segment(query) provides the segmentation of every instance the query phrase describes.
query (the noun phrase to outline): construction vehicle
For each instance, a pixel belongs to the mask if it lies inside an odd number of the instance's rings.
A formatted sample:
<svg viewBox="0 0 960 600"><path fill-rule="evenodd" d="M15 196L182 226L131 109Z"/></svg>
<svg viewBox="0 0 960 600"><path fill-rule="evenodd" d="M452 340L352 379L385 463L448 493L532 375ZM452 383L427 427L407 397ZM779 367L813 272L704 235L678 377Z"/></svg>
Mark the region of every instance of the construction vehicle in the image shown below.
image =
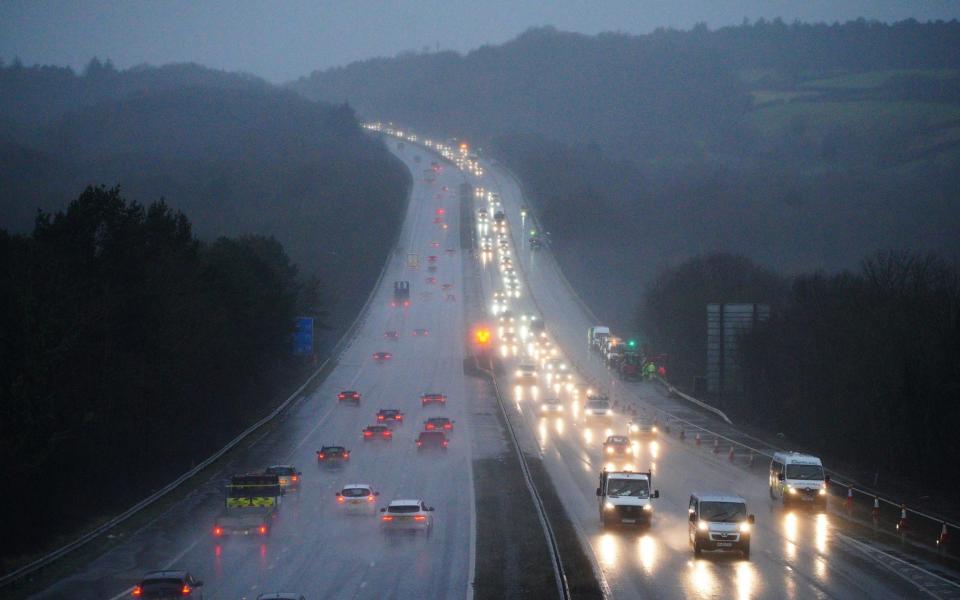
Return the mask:
<svg viewBox="0 0 960 600"><path fill-rule="evenodd" d="M215 538L237 535L266 537L270 534L273 520L277 514L283 493L278 474L257 473L256 474L234 475L226 489L225 507L214 523L213 534Z"/></svg>

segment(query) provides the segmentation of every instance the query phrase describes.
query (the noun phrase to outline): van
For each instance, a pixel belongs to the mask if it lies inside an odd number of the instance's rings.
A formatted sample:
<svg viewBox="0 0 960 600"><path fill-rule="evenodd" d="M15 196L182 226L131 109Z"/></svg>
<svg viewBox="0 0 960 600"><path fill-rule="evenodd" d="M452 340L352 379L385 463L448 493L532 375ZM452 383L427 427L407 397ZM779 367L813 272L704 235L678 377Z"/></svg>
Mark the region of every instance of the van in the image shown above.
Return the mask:
<svg viewBox="0 0 960 600"><path fill-rule="evenodd" d="M829 478L824 472L821 460L817 457L790 451L775 453L770 463L769 476L769 492L772 499L779 500L786 506L793 504L811 505L820 510L826 510Z"/></svg>
<svg viewBox="0 0 960 600"><path fill-rule="evenodd" d="M746 501L738 496L722 493L694 493L690 497L688 508L688 536L695 556L700 557L703 551L739 551L744 559L749 559L751 534L755 519L754 515L747 513Z"/></svg>

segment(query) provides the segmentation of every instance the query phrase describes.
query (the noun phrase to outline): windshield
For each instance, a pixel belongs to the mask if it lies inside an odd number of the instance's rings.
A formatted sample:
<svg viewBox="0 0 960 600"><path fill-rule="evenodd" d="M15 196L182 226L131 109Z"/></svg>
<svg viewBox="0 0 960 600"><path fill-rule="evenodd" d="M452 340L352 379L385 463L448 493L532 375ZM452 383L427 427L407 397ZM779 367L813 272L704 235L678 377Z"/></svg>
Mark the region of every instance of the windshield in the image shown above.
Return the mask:
<svg viewBox="0 0 960 600"><path fill-rule="evenodd" d="M388 512L393 513L410 513L419 512L419 506L415 505L403 505L399 506L388 506Z"/></svg>
<svg viewBox="0 0 960 600"><path fill-rule="evenodd" d="M643 498L649 497L649 481L644 479L608 479L607 496L625 496Z"/></svg>
<svg viewBox="0 0 960 600"><path fill-rule="evenodd" d="M321 450L321 452L334 454L332 453L339 453L343 452L344 449L341 447L326 447Z"/></svg>
<svg viewBox="0 0 960 600"><path fill-rule="evenodd" d="M822 481L824 477L823 470L821 465L793 464L788 464L786 467L785 479L802 480L809 480Z"/></svg>
<svg viewBox="0 0 960 600"><path fill-rule="evenodd" d="M296 471L291 467L269 467L266 472L269 474L281 475L286 476L293 475Z"/></svg>
<svg viewBox="0 0 960 600"><path fill-rule="evenodd" d="M701 502L700 507L700 519L713 522L739 522L746 519L746 507L744 503L738 502Z"/></svg>
<svg viewBox="0 0 960 600"><path fill-rule="evenodd" d="M596 408L605 408L609 405L608 401L604 400L589 400L587 404L589 407Z"/></svg>
<svg viewBox="0 0 960 600"><path fill-rule="evenodd" d="M370 495L369 489L363 488L349 488L343 490L341 494L342 496L350 498L363 497Z"/></svg>

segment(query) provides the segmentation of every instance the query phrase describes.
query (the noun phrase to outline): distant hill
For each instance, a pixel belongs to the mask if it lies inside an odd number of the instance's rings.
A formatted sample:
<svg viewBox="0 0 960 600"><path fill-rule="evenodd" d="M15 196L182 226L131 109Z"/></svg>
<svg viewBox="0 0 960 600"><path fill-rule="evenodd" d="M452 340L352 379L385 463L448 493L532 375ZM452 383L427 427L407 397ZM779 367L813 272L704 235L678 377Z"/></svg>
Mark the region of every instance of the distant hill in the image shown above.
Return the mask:
<svg viewBox="0 0 960 600"><path fill-rule="evenodd" d="M380 143L363 134L350 107L311 101L247 75L227 73L187 64L116 71L110 65L94 60L81 76L62 68L9 66L0 68L0 227L16 232L30 231L38 207L53 212L90 184L120 185L125 196L145 204L161 198L190 215L201 238L250 233L276 236L303 272L318 274L327 284L335 320L350 314L369 290L402 218L409 175Z"/></svg>
<svg viewBox="0 0 960 600"><path fill-rule="evenodd" d="M315 72L290 86L308 97L334 102L349 100L365 117L389 120L431 135L461 135L506 163L517 173L549 230L566 271L598 312L623 328L634 328L642 288L657 270L712 251L736 252L787 273L855 267L860 258L889 245L960 255L960 57L960 22L882 24L860 20L842 24L811 24L762 21L712 31L701 25L688 31L660 30L647 35L602 34L590 37L543 28L531 30L504 45L484 47L468 53L410 54Z"/></svg>

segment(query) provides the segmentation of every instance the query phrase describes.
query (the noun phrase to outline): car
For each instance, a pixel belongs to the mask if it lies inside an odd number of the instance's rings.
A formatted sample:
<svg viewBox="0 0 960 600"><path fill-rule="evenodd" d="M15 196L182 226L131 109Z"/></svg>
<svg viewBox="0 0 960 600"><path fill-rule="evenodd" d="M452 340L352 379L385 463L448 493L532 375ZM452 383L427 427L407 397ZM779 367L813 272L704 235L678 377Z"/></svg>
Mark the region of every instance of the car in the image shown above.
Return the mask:
<svg viewBox="0 0 960 600"><path fill-rule="evenodd" d="M436 273L437 271L437 267L435 264L432 264L428 265L428 272L431 273Z"/></svg>
<svg viewBox="0 0 960 600"><path fill-rule="evenodd" d="M605 396L594 395L587 397L583 412L586 417L608 417L612 416L612 411L609 399Z"/></svg>
<svg viewBox="0 0 960 600"><path fill-rule="evenodd" d="M385 425L370 425L363 429L363 437L364 441L379 440L392 441L392 431Z"/></svg>
<svg viewBox="0 0 960 600"><path fill-rule="evenodd" d="M434 285L437 283L437 279L433 276L428 276L430 277L426 277L425 282L430 285Z"/></svg>
<svg viewBox="0 0 960 600"><path fill-rule="evenodd" d="M748 514L746 502L742 497L725 493L693 493L688 504L688 537L696 557L700 557L703 550L739 551L744 559L749 559L751 534L755 519L754 515Z"/></svg>
<svg viewBox="0 0 960 600"><path fill-rule="evenodd" d="M603 445L605 454L633 454L633 447L629 437L618 435L612 435L607 437Z"/></svg>
<svg viewBox="0 0 960 600"><path fill-rule="evenodd" d="M384 338L391 341L396 341L400 339L400 335L398 331L394 330L389 330L384 333Z"/></svg>
<svg viewBox="0 0 960 600"><path fill-rule="evenodd" d="M520 364L515 373L515 382L520 383L527 382L536 383L538 379L538 375L536 366L532 364Z"/></svg>
<svg viewBox="0 0 960 600"><path fill-rule="evenodd" d="M322 446L316 453L317 460L318 464L328 464L326 465L342 464L350 460L350 452L342 446Z"/></svg>
<svg viewBox="0 0 960 600"><path fill-rule="evenodd" d="M432 404L438 404L442 406L446 406L447 398L444 393L437 393L434 392L422 394L420 398L422 406L426 406Z"/></svg>
<svg viewBox="0 0 960 600"><path fill-rule="evenodd" d="M350 402L356 405L359 405L361 399L361 395L358 391L352 390L345 390L338 393L338 402Z"/></svg>
<svg viewBox="0 0 960 600"><path fill-rule="evenodd" d="M427 507L422 499L397 499L391 501L387 507L380 509L381 514L380 521L383 531L407 530L424 531L429 535L432 530L434 507Z"/></svg>
<svg viewBox="0 0 960 600"><path fill-rule="evenodd" d="M282 592L272 592L268 593L262 593L257 596L257 600L305 600L304 596L298 593Z"/></svg>
<svg viewBox="0 0 960 600"><path fill-rule="evenodd" d="M415 441L418 449L421 450L431 448L446 450L449 442L443 430L429 430L420 432L420 433Z"/></svg>
<svg viewBox="0 0 960 600"><path fill-rule="evenodd" d="M541 412L561 412L565 409L562 402L557 396L550 396L544 398L541 403Z"/></svg>
<svg viewBox="0 0 960 600"><path fill-rule="evenodd" d="M178 598L193 598L202 600L203 596L202 591L203 581L195 579L188 571L162 570L147 572L140 581L133 587L132 596L143 600L164 600Z"/></svg>
<svg viewBox="0 0 960 600"><path fill-rule="evenodd" d="M425 337L429 335L429 330L425 328L417 328L413 330L413 336L418 337Z"/></svg>
<svg viewBox="0 0 960 600"><path fill-rule="evenodd" d="M433 248L439 248L440 246L440 242L436 241L432 241L429 245Z"/></svg>
<svg viewBox="0 0 960 600"><path fill-rule="evenodd" d="M636 437L645 438L656 438L658 433L658 428L650 419L642 417L635 417L628 422L628 431Z"/></svg>
<svg viewBox="0 0 960 600"><path fill-rule="evenodd" d="M435 255L431 255L427 257L427 259L429 263L433 263L437 262L438 258L439 257Z"/></svg>
<svg viewBox="0 0 960 600"><path fill-rule="evenodd" d="M442 284L441 289L444 291L448 291L452 289L453 288L453 284L449 283L446 283Z"/></svg>
<svg viewBox="0 0 960 600"><path fill-rule="evenodd" d="M448 432L452 432L455 421L447 417L429 417L424 423L424 429L428 431L437 430Z"/></svg>
<svg viewBox="0 0 960 600"><path fill-rule="evenodd" d="M377 422L383 424L397 424L403 422L404 414L398 409L385 409L381 408L376 415Z"/></svg>
<svg viewBox="0 0 960 600"><path fill-rule="evenodd" d="M391 359L393 355L389 352L384 351L380 351L373 354L373 359L378 362L383 362Z"/></svg>
<svg viewBox="0 0 960 600"><path fill-rule="evenodd" d="M349 511L375 513L376 509L376 498L380 493L376 491L368 484L353 483L344 485L340 492L336 492L337 504Z"/></svg>
<svg viewBox="0 0 960 600"><path fill-rule="evenodd" d="M453 248L446 248L445 250L446 254L451 256L455 254L455 249Z"/></svg>
<svg viewBox="0 0 960 600"><path fill-rule="evenodd" d="M291 465L274 465L266 468L265 473L269 475L277 475L279 482L282 491L299 491L302 473L297 470L297 468Z"/></svg>

